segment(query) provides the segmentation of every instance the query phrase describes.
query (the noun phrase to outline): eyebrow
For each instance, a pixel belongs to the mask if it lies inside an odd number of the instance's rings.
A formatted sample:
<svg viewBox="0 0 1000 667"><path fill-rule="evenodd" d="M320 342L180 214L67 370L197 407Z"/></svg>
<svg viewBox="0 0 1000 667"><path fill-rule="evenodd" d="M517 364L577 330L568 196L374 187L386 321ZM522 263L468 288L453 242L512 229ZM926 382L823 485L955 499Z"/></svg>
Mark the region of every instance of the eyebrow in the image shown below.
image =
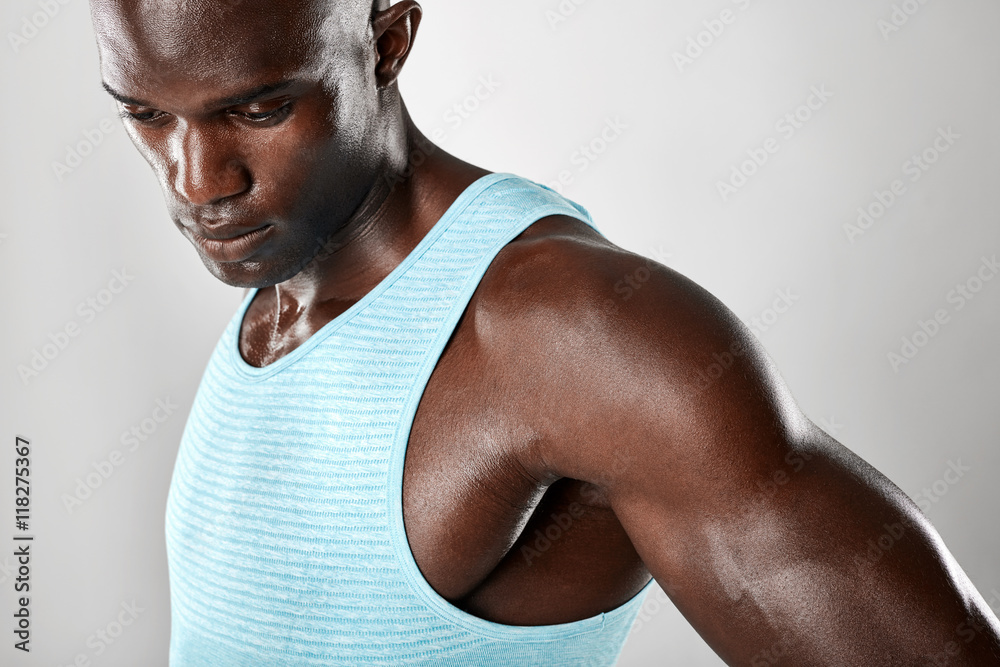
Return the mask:
<svg viewBox="0 0 1000 667"><path fill-rule="evenodd" d="M296 82L292 79L274 83L264 84L228 97L219 99L210 104L211 107L220 108L244 105L285 89ZM116 100L124 104L139 106L156 107L154 105L142 100L125 95L115 90L107 83L102 80L102 86L107 93Z"/></svg>

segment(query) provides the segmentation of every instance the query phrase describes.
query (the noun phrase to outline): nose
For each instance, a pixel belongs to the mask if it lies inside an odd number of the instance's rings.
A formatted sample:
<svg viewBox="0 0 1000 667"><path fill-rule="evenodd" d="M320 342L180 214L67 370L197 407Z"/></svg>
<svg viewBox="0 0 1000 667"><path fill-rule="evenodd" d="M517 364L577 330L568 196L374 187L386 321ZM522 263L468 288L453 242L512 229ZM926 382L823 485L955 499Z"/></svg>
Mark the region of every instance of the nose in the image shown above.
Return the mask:
<svg viewBox="0 0 1000 667"><path fill-rule="evenodd" d="M247 191L251 184L250 174L244 163L227 143L224 136L207 130L190 126L178 130L174 148L173 184L177 193L192 204L202 206L214 204Z"/></svg>

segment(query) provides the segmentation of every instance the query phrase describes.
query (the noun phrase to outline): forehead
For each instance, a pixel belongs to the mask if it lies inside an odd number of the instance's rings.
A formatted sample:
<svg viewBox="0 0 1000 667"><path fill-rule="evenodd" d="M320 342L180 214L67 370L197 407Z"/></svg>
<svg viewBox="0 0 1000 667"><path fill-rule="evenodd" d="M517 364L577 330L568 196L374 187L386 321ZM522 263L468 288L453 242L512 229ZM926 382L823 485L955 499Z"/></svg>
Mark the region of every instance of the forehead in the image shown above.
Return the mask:
<svg viewBox="0 0 1000 667"><path fill-rule="evenodd" d="M173 82L184 82L186 86L237 87L268 77L279 77L293 72L320 68L351 40L351 21L329 0L92 0L92 14L101 60L102 77L114 88L136 94L167 87Z"/></svg>

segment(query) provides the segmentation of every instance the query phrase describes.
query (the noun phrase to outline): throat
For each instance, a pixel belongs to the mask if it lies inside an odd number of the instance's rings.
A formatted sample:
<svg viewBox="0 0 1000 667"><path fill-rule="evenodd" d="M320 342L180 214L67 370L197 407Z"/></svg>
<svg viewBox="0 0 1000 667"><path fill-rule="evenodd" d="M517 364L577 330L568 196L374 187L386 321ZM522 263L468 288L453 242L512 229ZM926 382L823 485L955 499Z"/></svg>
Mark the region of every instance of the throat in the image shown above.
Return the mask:
<svg viewBox="0 0 1000 667"><path fill-rule="evenodd" d="M282 296L272 289L264 293L258 293L250 304L243 319L239 337L239 352L248 365L261 368L272 364L301 346L328 323L350 308L357 301L353 300L342 301L334 300L324 301L319 307L308 309L303 307L296 301Z"/></svg>

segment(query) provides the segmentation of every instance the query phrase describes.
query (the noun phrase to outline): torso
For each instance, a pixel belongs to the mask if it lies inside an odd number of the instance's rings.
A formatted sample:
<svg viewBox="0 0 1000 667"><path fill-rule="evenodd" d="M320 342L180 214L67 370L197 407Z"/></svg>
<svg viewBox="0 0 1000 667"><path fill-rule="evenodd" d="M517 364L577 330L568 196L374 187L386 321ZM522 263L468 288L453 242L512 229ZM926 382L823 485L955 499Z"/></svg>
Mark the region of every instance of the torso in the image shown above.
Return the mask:
<svg viewBox="0 0 1000 667"><path fill-rule="evenodd" d="M487 620L516 626L572 622L616 608L635 595L651 578L598 488L575 480L550 478L540 465L546 445L537 422L539 395L526 381L516 350L533 342L521 339L516 315L525 295L510 292L508 278L531 254L531 241L554 237L608 243L585 223L559 215L538 220L498 253L476 290L429 379L413 421L404 465L403 510L407 536L415 561L431 586L451 603ZM240 351L249 364L264 367L299 346L327 322L346 310L352 303L325 304L321 313L282 329L279 345L272 341L274 290L261 290L248 308L240 334ZM544 397L558 411L558 395Z"/></svg>

